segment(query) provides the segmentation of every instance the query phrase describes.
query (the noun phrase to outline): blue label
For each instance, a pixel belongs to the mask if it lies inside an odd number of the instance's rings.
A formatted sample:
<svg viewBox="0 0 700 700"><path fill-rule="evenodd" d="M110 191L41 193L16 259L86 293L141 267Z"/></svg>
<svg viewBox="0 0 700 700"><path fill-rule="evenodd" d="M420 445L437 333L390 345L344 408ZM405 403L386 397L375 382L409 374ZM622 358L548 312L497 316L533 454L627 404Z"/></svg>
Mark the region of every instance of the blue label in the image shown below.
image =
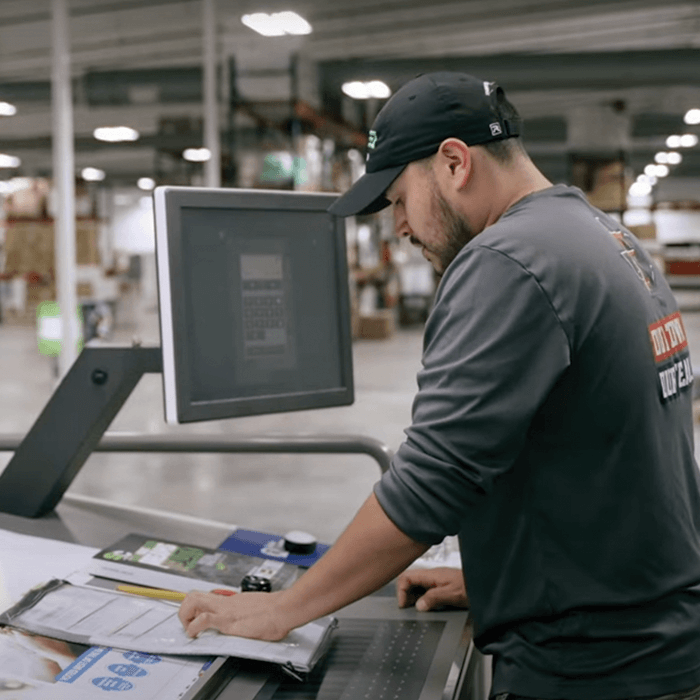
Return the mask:
<svg viewBox="0 0 700 700"><path fill-rule="evenodd" d="M126 691L131 690L134 686L130 682L118 677L100 677L92 680L92 683L96 686L104 690L111 691Z"/></svg>
<svg viewBox="0 0 700 700"><path fill-rule="evenodd" d="M238 529L219 545L217 549L274 560L281 561L298 566L311 567L331 546L326 544L317 543L315 551L311 554L292 554L285 551L282 557L270 553L268 546L270 543L282 540L282 536L254 531Z"/></svg>
<svg viewBox="0 0 700 700"><path fill-rule="evenodd" d="M110 671L120 676L133 677L141 677L147 675L148 672L144 669L134 664L113 664L108 667Z"/></svg>
<svg viewBox="0 0 700 700"><path fill-rule="evenodd" d="M159 662L163 659L156 655L147 654L135 651L129 651L122 654L126 659L134 663L139 664L154 664Z"/></svg>
<svg viewBox="0 0 700 700"><path fill-rule="evenodd" d="M111 648L97 647L92 647L86 651L59 674L55 677L57 682L72 683L92 667L104 656L111 650Z"/></svg>

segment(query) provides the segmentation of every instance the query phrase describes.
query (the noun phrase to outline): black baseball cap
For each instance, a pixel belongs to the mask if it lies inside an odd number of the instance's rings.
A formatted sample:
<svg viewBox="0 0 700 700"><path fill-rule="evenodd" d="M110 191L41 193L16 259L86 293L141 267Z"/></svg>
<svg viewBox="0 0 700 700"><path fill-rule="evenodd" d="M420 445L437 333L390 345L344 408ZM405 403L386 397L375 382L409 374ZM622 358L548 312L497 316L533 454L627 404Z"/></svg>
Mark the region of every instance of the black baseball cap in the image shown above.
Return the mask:
<svg viewBox="0 0 700 700"><path fill-rule="evenodd" d="M369 133L365 174L329 208L329 212L339 216L362 215L377 212L390 204L383 194L409 163L433 155L446 138L457 137L469 145L478 145L520 135L520 120L517 116L505 118L502 107L506 101L503 89L493 82L489 82L461 72L436 72L421 75L405 84L394 94L379 112Z"/></svg>

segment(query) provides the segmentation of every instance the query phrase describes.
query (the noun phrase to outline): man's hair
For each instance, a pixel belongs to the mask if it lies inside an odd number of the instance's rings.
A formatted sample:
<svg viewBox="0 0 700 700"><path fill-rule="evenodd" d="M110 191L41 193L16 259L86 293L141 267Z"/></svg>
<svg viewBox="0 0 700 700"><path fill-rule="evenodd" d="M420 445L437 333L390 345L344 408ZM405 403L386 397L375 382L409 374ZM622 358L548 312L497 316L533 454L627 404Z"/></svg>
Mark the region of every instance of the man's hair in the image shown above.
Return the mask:
<svg viewBox="0 0 700 700"><path fill-rule="evenodd" d="M520 137L511 137L506 139L480 144L499 164L506 165L514 161L517 156L527 156L524 146Z"/></svg>
<svg viewBox="0 0 700 700"><path fill-rule="evenodd" d="M515 161L517 157L524 157L529 158L520 137L511 137L509 138L477 145L471 148L482 148L487 151L492 158L501 165L507 165ZM434 154L415 162L427 169L432 163L436 154Z"/></svg>

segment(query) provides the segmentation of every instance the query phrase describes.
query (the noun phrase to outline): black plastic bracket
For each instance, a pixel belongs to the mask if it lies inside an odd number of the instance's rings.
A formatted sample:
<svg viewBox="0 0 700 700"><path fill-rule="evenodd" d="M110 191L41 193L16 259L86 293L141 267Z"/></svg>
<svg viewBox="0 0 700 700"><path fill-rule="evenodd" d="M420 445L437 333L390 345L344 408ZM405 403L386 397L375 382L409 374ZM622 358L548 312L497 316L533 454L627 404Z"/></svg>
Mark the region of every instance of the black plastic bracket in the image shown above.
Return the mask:
<svg viewBox="0 0 700 700"><path fill-rule="evenodd" d="M81 468L144 373L158 373L162 371L162 356L160 347L88 347L84 348L15 452L13 457L0 476L0 512L34 518L43 516L53 510Z"/></svg>

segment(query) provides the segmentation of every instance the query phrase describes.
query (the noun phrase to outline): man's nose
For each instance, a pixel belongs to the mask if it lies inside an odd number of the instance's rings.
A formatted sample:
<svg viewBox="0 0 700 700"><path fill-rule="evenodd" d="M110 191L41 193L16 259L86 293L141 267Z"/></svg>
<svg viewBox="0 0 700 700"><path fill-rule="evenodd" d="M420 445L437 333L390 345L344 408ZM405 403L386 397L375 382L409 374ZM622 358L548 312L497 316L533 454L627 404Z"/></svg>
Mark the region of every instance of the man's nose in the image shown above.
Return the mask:
<svg viewBox="0 0 700 700"><path fill-rule="evenodd" d="M400 215L395 212L394 217L394 230L395 234L398 238L410 236L411 232L410 226L409 226L405 216Z"/></svg>

